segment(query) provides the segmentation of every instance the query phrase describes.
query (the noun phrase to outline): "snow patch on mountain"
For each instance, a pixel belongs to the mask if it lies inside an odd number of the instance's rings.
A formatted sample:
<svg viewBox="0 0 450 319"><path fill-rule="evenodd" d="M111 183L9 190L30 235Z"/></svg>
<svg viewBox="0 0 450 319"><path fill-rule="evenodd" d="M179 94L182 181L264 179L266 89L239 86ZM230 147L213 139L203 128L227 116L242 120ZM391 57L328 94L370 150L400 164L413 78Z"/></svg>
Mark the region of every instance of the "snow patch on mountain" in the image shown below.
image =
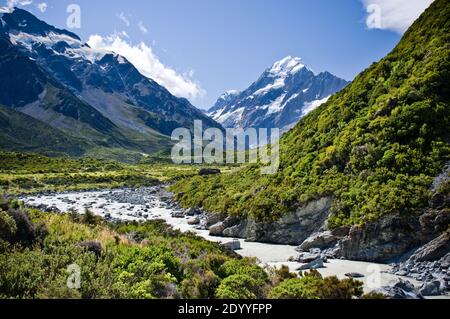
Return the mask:
<svg viewBox="0 0 450 319"><path fill-rule="evenodd" d="M276 113L281 112L286 104L282 104L283 101L286 96L287 95L283 95L279 97L275 100L275 101L267 106L267 111L266 115L268 115Z"/></svg>
<svg viewBox="0 0 450 319"><path fill-rule="evenodd" d="M58 55L64 55L71 58L82 58L88 60L92 63L102 59L107 53L111 54L112 53L105 50L97 50L90 48L78 40L67 35L51 32L46 36L34 35L22 32L11 32L9 35L10 41L15 45L19 45L27 49L28 51L33 52L33 46L37 44L43 44L47 49L51 50ZM59 43L64 43L68 45L66 48L65 53L61 53L55 50L54 51L54 46Z"/></svg>
<svg viewBox="0 0 450 319"><path fill-rule="evenodd" d="M277 78L274 83L272 83L261 89L260 89L253 94L255 95L264 95L268 93L269 91L281 88L285 86L284 78Z"/></svg>
<svg viewBox="0 0 450 319"><path fill-rule="evenodd" d="M4 6L0 6L0 17L5 13L11 13L13 10L13 8Z"/></svg>
<svg viewBox="0 0 450 319"><path fill-rule="evenodd" d="M328 101L331 96L328 96L323 99L311 101L312 102L306 102L304 105L302 111L301 109L302 115L302 116L306 116L309 113Z"/></svg>
<svg viewBox="0 0 450 319"><path fill-rule="evenodd" d="M245 108L243 107L238 109L237 109L229 113L224 113L217 116L218 120L216 120L220 123L234 123L242 118L243 112L244 114Z"/></svg>

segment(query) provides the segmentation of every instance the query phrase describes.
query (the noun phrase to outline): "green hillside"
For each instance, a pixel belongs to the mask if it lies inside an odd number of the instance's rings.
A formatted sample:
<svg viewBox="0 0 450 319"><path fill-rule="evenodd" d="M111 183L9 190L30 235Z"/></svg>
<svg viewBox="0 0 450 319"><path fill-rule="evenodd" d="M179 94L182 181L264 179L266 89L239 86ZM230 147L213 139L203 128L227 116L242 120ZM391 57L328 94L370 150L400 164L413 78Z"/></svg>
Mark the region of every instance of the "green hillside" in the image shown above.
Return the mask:
<svg viewBox="0 0 450 319"><path fill-rule="evenodd" d="M329 222L331 227L347 224L358 224L392 213L410 214L417 213L426 205L432 180L441 170L450 157L450 102L450 3L445 0L437 0L412 26L395 49L383 59L360 74L347 88L335 95L326 103L303 119L298 125L281 139L281 167L277 175L261 176L258 165L251 165L233 174L207 178L197 177L179 182L173 188L184 206L202 206L211 211L243 216L252 215L259 218L272 219L305 203L324 196L334 196L335 200Z"/></svg>
<svg viewBox="0 0 450 319"><path fill-rule="evenodd" d="M6 107L0 105L0 149L5 150L12 150L32 152L39 152L56 155L68 154L74 156L81 156L89 145L85 142L81 141L47 125L27 115Z"/></svg>

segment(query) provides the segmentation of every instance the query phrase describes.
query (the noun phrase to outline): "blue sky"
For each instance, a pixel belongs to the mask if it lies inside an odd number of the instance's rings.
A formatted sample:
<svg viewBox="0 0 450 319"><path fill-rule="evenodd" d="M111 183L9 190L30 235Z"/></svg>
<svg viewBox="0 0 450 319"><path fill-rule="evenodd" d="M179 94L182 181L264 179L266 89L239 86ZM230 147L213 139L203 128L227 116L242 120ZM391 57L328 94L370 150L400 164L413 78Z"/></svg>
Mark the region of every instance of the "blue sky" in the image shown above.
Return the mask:
<svg viewBox="0 0 450 319"><path fill-rule="evenodd" d="M388 17L393 2L404 8L410 6L410 15L416 17L431 0L368 0L144 0L113 0L105 1L69 0L33 0L9 0L9 2L29 10L47 22L66 29L67 6L73 2L81 7L81 29L71 29L85 40L95 40L96 45L119 48L125 53L134 55L135 64L140 64L177 95L188 97L195 106L202 108L210 107L222 92L232 89L243 90L259 77L262 72L276 61L288 55L301 57L306 65L317 72L326 70L349 81L373 62L377 61L393 49L398 42L404 29L415 19L409 18ZM367 21L367 11L374 2L385 8L382 18L383 25L371 26Z"/></svg>

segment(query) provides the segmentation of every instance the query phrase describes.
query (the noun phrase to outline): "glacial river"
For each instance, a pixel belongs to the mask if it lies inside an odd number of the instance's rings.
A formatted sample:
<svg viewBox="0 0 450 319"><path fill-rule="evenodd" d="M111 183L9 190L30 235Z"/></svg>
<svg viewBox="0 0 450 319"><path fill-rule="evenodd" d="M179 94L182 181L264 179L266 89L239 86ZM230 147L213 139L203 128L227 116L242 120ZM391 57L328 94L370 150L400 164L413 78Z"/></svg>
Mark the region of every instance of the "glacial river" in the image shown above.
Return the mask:
<svg viewBox="0 0 450 319"><path fill-rule="evenodd" d="M81 213L88 209L97 215L112 219L134 221L140 221L161 219L174 228L184 232L191 231L210 241L222 243L227 243L235 239L210 236L208 230L198 225L193 225L189 223L195 217L174 217L174 213L181 213L180 209L169 202L158 187L152 188L105 190L96 191L72 192L56 194L31 196L21 198L27 205L36 207L43 206L56 208L63 213L73 209ZM344 274L353 272L362 274L366 277L358 279L364 282L366 292L387 284L400 276L387 273L390 269L390 265L332 259L325 263L325 268L317 269L322 275L327 276L335 275L340 279L346 278ZM287 265L293 272L302 264L295 262L289 262L290 258L298 255L294 246L284 245L279 245L251 242L240 239L241 249L236 251L240 255L248 257L256 257L262 265L276 267ZM418 286L418 282L410 278L403 277Z"/></svg>

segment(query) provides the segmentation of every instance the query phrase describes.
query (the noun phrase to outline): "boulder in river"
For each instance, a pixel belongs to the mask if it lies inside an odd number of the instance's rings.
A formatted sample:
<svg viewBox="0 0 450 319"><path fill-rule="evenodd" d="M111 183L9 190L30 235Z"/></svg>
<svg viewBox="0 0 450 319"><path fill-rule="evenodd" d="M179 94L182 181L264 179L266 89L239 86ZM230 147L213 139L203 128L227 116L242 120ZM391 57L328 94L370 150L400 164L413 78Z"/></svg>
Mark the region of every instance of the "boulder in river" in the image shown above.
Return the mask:
<svg viewBox="0 0 450 319"><path fill-rule="evenodd" d="M426 282L424 283L420 289L420 293L424 296L439 296L441 293L441 282L438 280L432 280L434 281Z"/></svg>
<svg viewBox="0 0 450 319"><path fill-rule="evenodd" d="M219 214L214 213L210 213L208 214L207 215L206 222L206 226L209 227L214 225L222 221L224 217Z"/></svg>
<svg viewBox="0 0 450 319"><path fill-rule="evenodd" d="M318 257L318 258L310 262L299 267L297 270L301 271L304 270L308 270L324 268L324 260L323 262L322 258Z"/></svg>
<svg viewBox="0 0 450 319"><path fill-rule="evenodd" d="M193 216L201 214L201 213L200 209L196 208L190 208L185 211L185 215L189 216Z"/></svg>
<svg viewBox="0 0 450 319"><path fill-rule="evenodd" d="M188 219L188 224L191 225L196 225L200 224L201 221L199 217L194 217L196 218L193 218L189 220Z"/></svg>
<svg viewBox="0 0 450 319"><path fill-rule="evenodd" d="M170 215L174 218L180 218L180 219L185 217L184 213L182 212L174 212Z"/></svg>
<svg viewBox="0 0 450 319"><path fill-rule="evenodd" d="M450 253L446 254L441 260L441 269L443 269L450 270Z"/></svg>
<svg viewBox="0 0 450 319"><path fill-rule="evenodd" d="M292 245L300 245L311 234L324 227L330 211L334 199L326 197L306 204L294 211L286 214L274 222L261 221L251 217L247 219L226 217L214 214L208 218L207 226L218 224L210 222L210 219L215 222L217 217L224 222L224 228L222 232L217 235L221 236L237 238L243 238L249 241L275 244Z"/></svg>
<svg viewBox="0 0 450 319"><path fill-rule="evenodd" d="M220 236L222 235L225 228L223 221L209 227L209 234L212 236Z"/></svg>
<svg viewBox="0 0 450 319"><path fill-rule="evenodd" d="M304 253L300 253L296 260L297 262L302 263L309 263L319 258L320 256L320 254L314 254L306 252Z"/></svg>
<svg viewBox="0 0 450 319"><path fill-rule="evenodd" d="M381 293L389 299L423 299L422 295L419 291L411 282L403 280L399 278L391 283L389 286L384 286L374 291L377 293Z"/></svg>
<svg viewBox="0 0 450 319"><path fill-rule="evenodd" d="M337 242L339 238L333 235L331 231L326 231L324 232L316 233L311 236L304 241L298 248L298 250L303 251L308 251L313 248L326 249L331 247L335 245Z"/></svg>
<svg viewBox="0 0 450 319"><path fill-rule="evenodd" d="M361 278L366 277L363 274L359 273L351 272L353 273L346 273L345 276L351 278Z"/></svg>
<svg viewBox="0 0 450 319"><path fill-rule="evenodd" d="M242 249L241 248L241 244L239 240L235 239L235 240L225 243L224 243L221 245L229 249L234 251Z"/></svg>

